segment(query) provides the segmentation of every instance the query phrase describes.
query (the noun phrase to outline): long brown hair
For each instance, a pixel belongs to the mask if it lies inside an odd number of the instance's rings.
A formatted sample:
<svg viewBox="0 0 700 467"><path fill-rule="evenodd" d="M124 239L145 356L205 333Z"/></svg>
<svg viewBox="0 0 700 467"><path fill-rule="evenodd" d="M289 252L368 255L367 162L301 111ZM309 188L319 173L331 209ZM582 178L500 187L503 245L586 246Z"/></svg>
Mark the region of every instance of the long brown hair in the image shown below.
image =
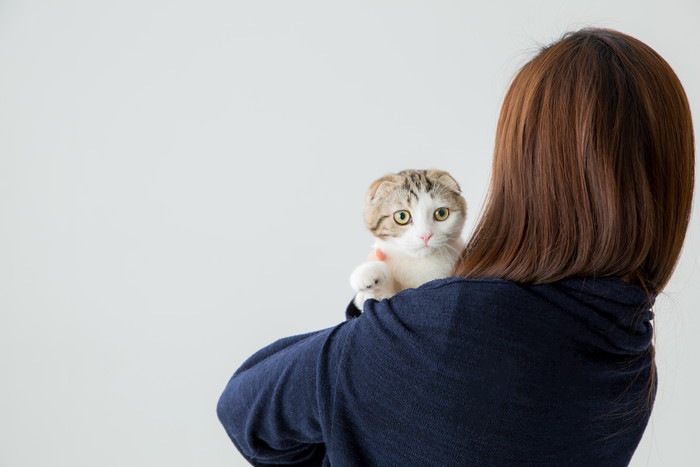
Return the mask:
<svg viewBox="0 0 700 467"><path fill-rule="evenodd" d="M505 97L498 122L489 194L473 233L454 268L453 275L471 278L497 277L524 283L546 283L572 276L624 276L645 289L650 296L659 293L667 283L677 263L689 221L694 183L694 138L689 105L681 83L667 62L647 45L630 36L608 29L589 28L570 33L542 50L517 73Z"/></svg>

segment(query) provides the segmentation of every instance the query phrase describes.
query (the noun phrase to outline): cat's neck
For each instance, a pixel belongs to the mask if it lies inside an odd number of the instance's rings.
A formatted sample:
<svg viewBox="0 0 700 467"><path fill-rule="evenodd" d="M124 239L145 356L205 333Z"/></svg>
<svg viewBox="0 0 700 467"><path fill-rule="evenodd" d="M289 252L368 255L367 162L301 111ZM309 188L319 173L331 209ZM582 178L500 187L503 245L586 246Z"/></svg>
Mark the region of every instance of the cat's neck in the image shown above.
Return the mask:
<svg viewBox="0 0 700 467"><path fill-rule="evenodd" d="M400 249L393 245L380 239L375 242L374 247L380 249L385 255L385 260L400 290L407 288L415 288L431 280L448 277L457 258L461 252L464 242L458 238L449 242L444 247L429 251L424 254L413 254Z"/></svg>
<svg viewBox="0 0 700 467"><path fill-rule="evenodd" d="M461 238L457 238L448 241L442 248L432 249L417 253L409 252L393 244L381 239L376 239L373 247L382 251L388 261L424 261L428 260L449 261L454 262L461 253L465 243Z"/></svg>

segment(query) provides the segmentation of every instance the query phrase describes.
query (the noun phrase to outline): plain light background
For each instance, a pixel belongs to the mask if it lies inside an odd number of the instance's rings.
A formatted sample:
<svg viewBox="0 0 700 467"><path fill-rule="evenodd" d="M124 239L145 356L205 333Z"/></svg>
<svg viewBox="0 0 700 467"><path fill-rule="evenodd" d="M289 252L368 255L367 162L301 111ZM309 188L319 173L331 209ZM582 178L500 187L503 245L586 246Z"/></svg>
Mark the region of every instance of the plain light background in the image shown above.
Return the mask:
<svg viewBox="0 0 700 467"><path fill-rule="evenodd" d="M367 253L372 239L362 224L363 195L370 182L384 173L409 168L440 168L450 171L462 185L470 209L465 235L470 234L486 193L497 115L511 77L538 49L567 31L587 26L613 27L641 39L665 57L683 82L695 117L696 136L700 119L700 3L691 0L558 2L350 1L34 1L1 0L0 15L0 466L246 466L215 417L216 401L233 371L252 353L278 338L337 325L352 294L347 277ZM657 343L660 389L651 421L632 466L698 466L700 322L699 217L696 206L678 269L656 307Z"/></svg>

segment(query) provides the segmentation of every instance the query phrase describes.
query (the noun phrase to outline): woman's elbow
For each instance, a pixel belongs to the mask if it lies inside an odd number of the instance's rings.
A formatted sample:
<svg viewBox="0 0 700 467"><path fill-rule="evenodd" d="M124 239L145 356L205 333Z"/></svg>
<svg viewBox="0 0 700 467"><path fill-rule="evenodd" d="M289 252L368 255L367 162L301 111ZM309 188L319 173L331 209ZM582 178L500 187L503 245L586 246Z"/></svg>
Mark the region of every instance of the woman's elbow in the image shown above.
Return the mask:
<svg viewBox="0 0 700 467"><path fill-rule="evenodd" d="M230 412L229 408L230 404L229 386L227 386L219 398L216 409L217 415L220 422L226 428L230 423Z"/></svg>
<svg viewBox="0 0 700 467"><path fill-rule="evenodd" d="M219 398L216 410L218 418L232 442L243 455L247 458L253 455L246 440L245 428L247 423L247 414L241 410L244 404L239 393L236 389L235 380L235 375L229 382Z"/></svg>

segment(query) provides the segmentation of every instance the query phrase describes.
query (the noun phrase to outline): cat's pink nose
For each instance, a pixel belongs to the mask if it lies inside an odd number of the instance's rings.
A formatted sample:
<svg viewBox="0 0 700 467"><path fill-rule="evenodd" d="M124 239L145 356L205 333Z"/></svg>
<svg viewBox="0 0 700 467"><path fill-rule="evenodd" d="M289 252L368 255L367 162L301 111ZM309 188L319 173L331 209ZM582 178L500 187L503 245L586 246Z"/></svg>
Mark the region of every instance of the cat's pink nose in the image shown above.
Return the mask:
<svg viewBox="0 0 700 467"><path fill-rule="evenodd" d="M424 234L419 237L422 238L426 246L433 234L429 232L428 232Z"/></svg>

